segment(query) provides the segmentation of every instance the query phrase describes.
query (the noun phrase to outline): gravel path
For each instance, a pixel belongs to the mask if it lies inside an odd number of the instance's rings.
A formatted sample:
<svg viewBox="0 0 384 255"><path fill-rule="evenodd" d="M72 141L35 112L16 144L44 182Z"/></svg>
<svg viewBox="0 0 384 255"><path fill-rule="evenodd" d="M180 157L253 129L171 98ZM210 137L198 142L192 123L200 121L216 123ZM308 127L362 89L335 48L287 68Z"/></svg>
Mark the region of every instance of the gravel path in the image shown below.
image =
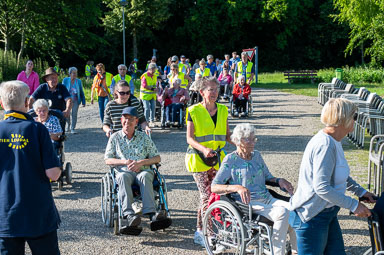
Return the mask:
<svg viewBox="0 0 384 255"><path fill-rule="evenodd" d="M196 209L198 205L198 192L192 177L185 168L184 159L186 147L185 131L154 129L152 137L160 152L162 160L161 172L167 181L169 205L173 219L173 226L164 232L149 232L147 218L143 222L144 230L140 236L114 236L111 229L104 226L101 220L100 205L100 179L108 169L104 163L103 155L107 140L102 130L96 104L79 109L78 134L70 135L65 144L66 160L72 162L74 183L70 186L65 185L63 191L54 190L55 201L62 218L62 224L59 231L60 248L63 254L202 254L206 254L203 249L193 244L193 235L196 223ZM262 154L273 175L280 177L284 177L296 185L302 154L309 139L322 127L319 119L321 108L317 103L316 98L294 95L273 90L257 89L254 93L254 116L246 120L230 119L231 130L236 124L247 121L257 126L257 135L259 139L256 147ZM341 210L339 218L342 226L347 254L362 254L370 244L366 221L349 215L346 210ZM232 151L235 147L227 147L227 151Z"/></svg>

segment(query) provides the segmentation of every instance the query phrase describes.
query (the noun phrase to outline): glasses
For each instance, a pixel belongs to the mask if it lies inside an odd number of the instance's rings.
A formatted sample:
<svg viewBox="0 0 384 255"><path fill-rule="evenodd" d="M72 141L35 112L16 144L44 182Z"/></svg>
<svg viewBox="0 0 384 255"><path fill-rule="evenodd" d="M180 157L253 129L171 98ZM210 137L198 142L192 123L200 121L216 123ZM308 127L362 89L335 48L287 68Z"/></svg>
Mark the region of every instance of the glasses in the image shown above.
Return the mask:
<svg viewBox="0 0 384 255"><path fill-rule="evenodd" d="M255 137L251 138L244 138L240 139L244 142L249 143L256 143L258 139Z"/></svg>
<svg viewBox="0 0 384 255"><path fill-rule="evenodd" d="M119 95L123 96L124 95L130 95L130 91L125 91L127 92L121 91L116 91L120 94Z"/></svg>
<svg viewBox="0 0 384 255"><path fill-rule="evenodd" d="M356 121L358 117L358 114L356 113L354 113L353 118L354 121Z"/></svg>
<svg viewBox="0 0 384 255"><path fill-rule="evenodd" d="M126 71L128 69L122 68L124 69L120 69L118 70L122 70Z"/></svg>

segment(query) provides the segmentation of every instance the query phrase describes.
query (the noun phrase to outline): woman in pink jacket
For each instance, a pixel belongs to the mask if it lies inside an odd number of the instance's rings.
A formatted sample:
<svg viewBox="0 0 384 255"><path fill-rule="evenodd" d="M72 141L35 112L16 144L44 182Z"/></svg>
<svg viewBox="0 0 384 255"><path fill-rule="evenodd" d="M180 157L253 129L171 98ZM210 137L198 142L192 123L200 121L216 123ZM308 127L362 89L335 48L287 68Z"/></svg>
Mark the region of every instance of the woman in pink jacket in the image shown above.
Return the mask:
<svg viewBox="0 0 384 255"><path fill-rule="evenodd" d="M29 95L34 94L32 93L36 90L40 83L39 82L39 75L35 72L33 70L34 65L32 60L28 60L26 64L26 70L19 73L17 77L17 80L25 82L29 87L30 89Z"/></svg>

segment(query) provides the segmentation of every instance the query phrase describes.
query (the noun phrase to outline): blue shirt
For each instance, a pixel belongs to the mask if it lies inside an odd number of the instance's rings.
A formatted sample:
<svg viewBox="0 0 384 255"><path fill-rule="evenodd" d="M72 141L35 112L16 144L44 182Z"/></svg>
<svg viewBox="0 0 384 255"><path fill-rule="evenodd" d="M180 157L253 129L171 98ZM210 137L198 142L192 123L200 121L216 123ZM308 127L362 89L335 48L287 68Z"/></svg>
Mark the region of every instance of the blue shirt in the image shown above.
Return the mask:
<svg viewBox="0 0 384 255"><path fill-rule="evenodd" d="M71 81L70 77L65 77L62 82L65 87L67 88L68 92L70 92L71 88L75 88L77 94L77 98L79 105L81 102L84 106L86 104L84 92L81 80L77 78L76 79L74 84L71 83ZM76 98L72 97L73 100Z"/></svg>
<svg viewBox="0 0 384 255"><path fill-rule="evenodd" d="M212 64L209 64L207 61L206 68L209 68L212 76L214 76L215 72L217 71L216 64L215 62L212 62Z"/></svg>
<svg viewBox="0 0 384 255"><path fill-rule="evenodd" d="M50 180L45 174L45 170L55 167L59 167L59 161L53 149L50 137L47 129L40 123L34 121L32 117L24 113L12 111L8 111L5 116L12 115L3 121L0 121L0 152L1 156L0 165L0 237L37 237L51 232L57 229L60 223L60 219L52 195Z"/></svg>
<svg viewBox="0 0 384 255"><path fill-rule="evenodd" d="M55 91L50 91L47 83L44 83L39 86L34 92L34 93L30 96L36 100L39 99L44 99L48 100L48 99L52 101L52 105L49 107L52 109L56 109L62 111L66 110L66 104L65 100L66 100L72 97L71 96L68 91L66 87L62 84L58 83L56 88Z"/></svg>

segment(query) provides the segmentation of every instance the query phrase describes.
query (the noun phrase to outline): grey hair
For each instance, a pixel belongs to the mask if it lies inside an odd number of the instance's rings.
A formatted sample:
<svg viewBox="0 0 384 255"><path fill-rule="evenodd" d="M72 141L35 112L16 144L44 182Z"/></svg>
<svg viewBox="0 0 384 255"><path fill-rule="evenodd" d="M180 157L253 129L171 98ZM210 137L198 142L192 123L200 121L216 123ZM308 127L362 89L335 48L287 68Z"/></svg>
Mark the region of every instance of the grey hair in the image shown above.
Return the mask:
<svg viewBox="0 0 384 255"><path fill-rule="evenodd" d="M181 85L181 79L178 78L174 80L173 83L174 84L175 84Z"/></svg>
<svg viewBox="0 0 384 255"><path fill-rule="evenodd" d="M70 76L72 72L76 71L77 73L78 69L75 67L70 67L68 71L68 72Z"/></svg>
<svg viewBox="0 0 384 255"><path fill-rule="evenodd" d="M49 100L50 101L43 99L39 99L33 103L33 110L35 111L40 108L46 107L48 110L52 102Z"/></svg>
<svg viewBox="0 0 384 255"><path fill-rule="evenodd" d="M203 59L199 61L199 65L203 64L206 65L206 61Z"/></svg>
<svg viewBox="0 0 384 255"><path fill-rule="evenodd" d="M219 86L219 83L215 77L211 76L211 77L206 76L204 77L200 80L198 81L197 86L197 87L199 91L201 90L205 90L209 85L213 84L217 86Z"/></svg>
<svg viewBox="0 0 384 255"><path fill-rule="evenodd" d="M241 55L242 56L247 56L247 53L246 52L242 52Z"/></svg>
<svg viewBox="0 0 384 255"><path fill-rule="evenodd" d="M155 63L150 63L148 67L148 69L157 69L157 67Z"/></svg>
<svg viewBox="0 0 384 255"><path fill-rule="evenodd" d="M119 70L121 67L127 69L127 66L123 64L120 64L118 67Z"/></svg>
<svg viewBox="0 0 384 255"><path fill-rule="evenodd" d="M241 74L241 75L238 76L238 81L242 81L240 80L243 79L246 81L246 77L245 76Z"/></svg>
<svg viewBox="0 0 384 255"><path fill-rule="evenodd" d="M28 96L30 90L28 85L25 83L21 81L13 80L14 81L9 81L1 83L0 86L0 100L1 100L5 110L8 110L17 109L25 105L25 101Z"/></svg>
<svg viewBox="0 0 384 255"><path fill-rule="evenodd" d="M241 139L248 138L253 134L254 136L255 134L255 130L254 126L253 126L248 123L237 124L233 131L231 137L232 142L236 145L238 145L241 143Z"/></svg>
<svg viewBox="0 0 384 255"><path fill-rule="evenodd" d="M214 58L213 55L207 55L207 60L211 59L212 58L213 59Z"/></svg>

